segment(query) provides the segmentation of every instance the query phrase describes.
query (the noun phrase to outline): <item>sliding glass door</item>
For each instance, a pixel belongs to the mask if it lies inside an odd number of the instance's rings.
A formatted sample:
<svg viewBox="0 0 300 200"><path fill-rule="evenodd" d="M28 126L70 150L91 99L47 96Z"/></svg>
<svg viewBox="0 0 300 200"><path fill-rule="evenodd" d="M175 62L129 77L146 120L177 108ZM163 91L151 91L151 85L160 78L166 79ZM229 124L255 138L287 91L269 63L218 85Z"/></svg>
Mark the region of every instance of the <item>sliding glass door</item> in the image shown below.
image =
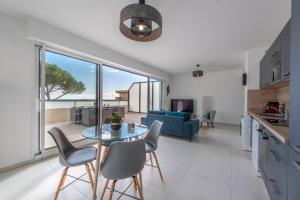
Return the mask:
<svg viewBox="0 0 300 200"><path fill-rule="evenodd" d="M162 83L158 80L145 76L116 68L78 56L43 46L39 46L37 50L39 65L39 126L38 143L39 151L43 153L56 146L48 131L54 127L60 128L71 142L78 142L78 145L91 143L82 137L82 131L84 128L104 123L110 118L113 112L117 113L126 121L140 123L141 117L145 116L148 110L160 110L162 101L161 92Z"/></svg>
<svg viewBox="0 0 300 200"><path fill-rule="evenodd" d="M157 111L161 109L162 99L162 82L159 80L154 79L150 79L149 84L149 110L153 110Z"/></svg>
<svg viewBox="0 0 300 200"><path fill-rule="evenodd" d="M83 140L82 134L82 130L87 127L96 125L98 121L98 78L99 65L95 63L65 54L53 51L40 49L40 57L41 61L40 70L40 129L41 149L48 149L56 146L53 140L47 132L54 127L60 128L66 135L68 139L72 142Z"/></svg>
<svg viewBox="0 0 300 200"><path fill-rule="evenodd" d="M103 98L102 105L103 103L102 114L102 118L105 122L107 118L109 118L112 112L116 112L126 121L131 121L136 123L140 123L140 118L147 113L148 101L148 77L140 75L130 72L114 68L109 66L103 65Z"/></svg>

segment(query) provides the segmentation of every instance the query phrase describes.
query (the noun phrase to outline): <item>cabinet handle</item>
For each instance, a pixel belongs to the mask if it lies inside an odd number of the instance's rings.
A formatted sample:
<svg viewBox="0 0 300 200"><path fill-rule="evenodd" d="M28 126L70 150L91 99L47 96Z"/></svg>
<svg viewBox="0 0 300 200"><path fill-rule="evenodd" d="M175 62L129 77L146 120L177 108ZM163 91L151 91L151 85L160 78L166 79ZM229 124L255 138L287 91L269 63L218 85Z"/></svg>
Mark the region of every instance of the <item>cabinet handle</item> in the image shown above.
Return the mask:
<svg viewBox="0 0 300 200"><path fill-rule="evenodd" d="M270 138L271 138L273 143L276 144L280 144L278 140L276 140L278 139L274 137L276 136L270 136Z"/></svg>
<svg viewBox="0 0 300 200"><path fill-rule="evenodd" d="M262 131L260 131L262 132L258 131L259 135L263 138L261 139L268 140L269 139L268 135Z"/></svg>
<svg viewBox="0 0 300 200"><path fill-rule="evenodd" d="M277 190L276 181L274 179L270 178L269 180L268 178L269 184L270 182L271 189L273 192L274 193L277 195L281 194L280 193L278 189Z"/></svg>
<svg viewBox="0 0 300 200"><path fill-rule="evenodd" d="M300 161L294 161L292 162L295 167L299 170L300 170Z"/></svg>
<svg viewBox="0 0 300 200"><path fill-rule="evenodd" d="M276 161L280 162L280 158L274 150L270 150L271 155L272 154Z"/></svg>
<svg viewBox="0 0 300 200"><path fill-rule="evenodd" d="M293 149L296 151L298 151L296 152L300 154L300 146L296 145L298 146L294 146Z"/></svg>
<svg viewBox="0 0 300 200"><path fill-rule="evenodd" d="M286 77L290 75L290 73L288 73L283 76Z"/></svg>

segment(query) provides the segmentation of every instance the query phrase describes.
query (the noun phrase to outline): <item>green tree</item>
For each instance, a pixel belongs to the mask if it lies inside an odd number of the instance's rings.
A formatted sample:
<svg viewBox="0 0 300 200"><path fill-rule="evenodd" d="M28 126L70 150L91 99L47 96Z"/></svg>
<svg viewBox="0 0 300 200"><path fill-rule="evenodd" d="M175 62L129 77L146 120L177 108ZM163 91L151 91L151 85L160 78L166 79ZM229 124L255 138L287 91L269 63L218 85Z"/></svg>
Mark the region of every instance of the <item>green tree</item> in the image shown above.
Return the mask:
<svg viewBox="0 0 300 200"><path fill-rule="evenodd" d="M50 94L57 91L61 91L61 93L56 97L53 99L58 99L67 94L79 94L86 90L86 88L83 82L82 81L78 81L68 72L60 68L58 65L54 64L50 64L46 63L45 70L46 77L45 80L45 94L48 100L51 100L51 96Z"/></svg>

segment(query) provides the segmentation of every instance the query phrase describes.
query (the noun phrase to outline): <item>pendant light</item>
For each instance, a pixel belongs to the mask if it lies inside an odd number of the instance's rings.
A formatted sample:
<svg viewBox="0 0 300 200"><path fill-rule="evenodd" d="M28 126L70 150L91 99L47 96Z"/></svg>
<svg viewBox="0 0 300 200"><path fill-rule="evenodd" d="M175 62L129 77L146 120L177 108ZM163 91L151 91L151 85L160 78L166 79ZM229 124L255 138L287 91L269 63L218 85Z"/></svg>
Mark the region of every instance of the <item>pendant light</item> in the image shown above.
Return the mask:
<svg viewBox="0 0 300 200"><path fill-rule="evenodd" d="M145 0L139 0L139 3L132 4L125 7L121 10L120 17L120 25L119 29L123 35L130 39L143 42L152 41L160 37L162 33L162 17L160 13L153 7L145 4Z"/></svg>
<svg viewBox="0 0 300 200"><path fill-rule="evenodd" d="M199 77L203 76L203 70L201 70L199 69L200 65L201 64L197 64L197 70L193 71L193 77Z"/></svg>

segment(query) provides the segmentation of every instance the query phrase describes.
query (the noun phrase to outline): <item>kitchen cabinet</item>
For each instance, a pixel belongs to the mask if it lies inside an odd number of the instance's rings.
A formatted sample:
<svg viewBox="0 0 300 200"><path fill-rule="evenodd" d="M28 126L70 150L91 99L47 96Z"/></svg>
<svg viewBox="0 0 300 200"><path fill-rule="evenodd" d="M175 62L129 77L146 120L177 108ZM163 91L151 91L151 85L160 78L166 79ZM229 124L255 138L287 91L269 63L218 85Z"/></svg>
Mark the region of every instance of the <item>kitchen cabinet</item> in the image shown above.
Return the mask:
<svg viewBox="0 0 300 200"><path fill-rule="evenodd" d="M279 34L279 35L273 43L268 52L270 56L271 60L269 61L272 63L278 58L280 57L282 52L281 53L282 41L282 34Z"/></svg>
<svg viewBox="0 0 300 200"><path fill-rule="evenodd" d="M287 179L288 145L284 144L265 128L263 128L260 134L260 170L271 200L286 200L288 191L287 190Z"/></svg>
<svg viewBox="0 0 300 200"><path fill-rule="evenodd" d="M273 43L270 48L262 59L260 63L260 84L261 88L263 88L282 80L288 80L290 77L290 55L291 33L291 22L289 21L286 25L282 31Z"/></svg>
<svg viewBox="0 0 300 200"><path fill-rule="evenodd" d="M291 42L290 65L290 117L289 122L290 120L289 135L289 145L295 149L300 153L300 125L299 121L300 107L300 97L299 93L300 83L300 30L300 1L294 0L292 9L291 32Z"/></svg>
<svg viewBox="0 0 300 200"><path fill-rule="evenodd" d="M291 21L289 21L287 25L285 27L282 33L282 56L281 63L282 61L281 70L281 79L284 80L289 79L290 77L290 59L291 35Z"/></svg>
<svg viewBox="0 0 300 200"><path fill-rule="evenodd" d="M271 134L270 133L269 140L269 155L268 153L270 165L269 181L271 185L272 194L273 198L271 199L282 200L286 200L287 198L287 173L288 149L288 145L284 144L277 139L276 137Z"/></svg>
<svg viewBox="0 0 300 200"><path fill-rule="evenodd" d="M289 148L289 152L288 171L288 200L299 200L300 198L300 192L299 188L300 182L300 155L291 148Z"/></svg>
<svg viewBox="0 0 300 200"><path fill-rule="evenodd" d="M292 0L292 12L291 29L290 68L290 120L289 135L289 151L288 174L288 200L300 200L300 192L299 188L300 182L300 126L299 120L300 106L300 97L299 93L300 83L300 58L299 54L300 50L300 0Z"/></svg>

